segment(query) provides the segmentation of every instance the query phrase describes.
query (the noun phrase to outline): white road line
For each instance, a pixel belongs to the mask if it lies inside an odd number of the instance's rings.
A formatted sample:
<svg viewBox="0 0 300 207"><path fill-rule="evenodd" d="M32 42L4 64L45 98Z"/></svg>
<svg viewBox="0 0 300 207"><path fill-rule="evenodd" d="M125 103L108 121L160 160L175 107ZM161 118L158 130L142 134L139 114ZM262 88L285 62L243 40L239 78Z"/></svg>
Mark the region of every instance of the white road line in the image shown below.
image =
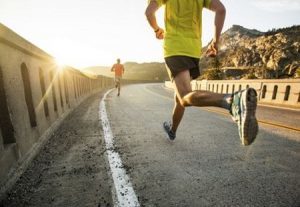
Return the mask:
<svg viewBox="0 0 300 207"><path fill-rule="evenodd" d="M126 171L123 166L119 153L114 150L114 144L113 135L111 130L109 121L107 115L105 103L106 96L114 89L110 89L112 90L107 91L103 97L100 103L99 110L99 114L103 129L104 137L106 145L106 151L114 183L115 190L117 199L116 200L115 206L122 207L139 207L140 205L131 183L129 177L126 173Z"/></svg>

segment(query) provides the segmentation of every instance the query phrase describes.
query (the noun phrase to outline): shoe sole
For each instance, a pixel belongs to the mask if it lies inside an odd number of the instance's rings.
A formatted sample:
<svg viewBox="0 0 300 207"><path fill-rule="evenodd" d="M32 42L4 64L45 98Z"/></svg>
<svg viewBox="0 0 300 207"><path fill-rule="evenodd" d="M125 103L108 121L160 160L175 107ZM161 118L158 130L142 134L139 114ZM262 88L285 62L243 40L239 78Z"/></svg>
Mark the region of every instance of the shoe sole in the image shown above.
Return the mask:
<svg viewBox="0 0 300 207"><path fill-rule="evenodd" d="M175 139L176 138L172 139L170 138L168 134L168 132L163 123L163 129L165 133L165 136L168 141L172 141L172 143Z"/></svg>
<svg viewBox="0 0 300 207"><path fill-rule="evenodd" d="M246 91L247 92L242 94L242 98L241 101L240 106L243 110L245 112L241 114L241 136L242 134L241 139L243 145L250 145L255 139L257 135L258 131L258 123L256 118L257 98L257 94L255 90L251 88Z"/></svg>

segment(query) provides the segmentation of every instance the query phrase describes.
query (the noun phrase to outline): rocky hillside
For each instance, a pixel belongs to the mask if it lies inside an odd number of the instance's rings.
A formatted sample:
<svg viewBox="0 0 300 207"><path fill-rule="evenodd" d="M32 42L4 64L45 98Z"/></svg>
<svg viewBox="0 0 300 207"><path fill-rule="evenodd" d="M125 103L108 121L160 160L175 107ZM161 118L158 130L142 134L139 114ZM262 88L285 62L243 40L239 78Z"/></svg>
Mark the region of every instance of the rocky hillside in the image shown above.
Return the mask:
<svg viewBox="0 0 300 207"><path fill-rule="evenodd" d="M251 30L235 24L234 26L222 34L220 46L220 51L218 61L211 58L203 57L200 64L203 69L216 68L214 67L224 68L241 69L251 71L255 74L256 77L277 78L296 77L296 70L300 71L300 26L294 26L287 28L273 30L266 32L262 32L255 30Z"/></svg>

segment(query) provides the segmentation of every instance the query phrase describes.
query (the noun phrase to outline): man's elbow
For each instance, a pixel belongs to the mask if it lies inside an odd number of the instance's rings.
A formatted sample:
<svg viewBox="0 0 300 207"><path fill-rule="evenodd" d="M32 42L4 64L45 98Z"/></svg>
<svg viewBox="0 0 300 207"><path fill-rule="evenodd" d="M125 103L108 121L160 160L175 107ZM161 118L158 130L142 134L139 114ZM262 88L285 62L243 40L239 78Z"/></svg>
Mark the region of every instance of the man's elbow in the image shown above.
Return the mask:
<svg viewBox="0 0 300 207"><path fill-rule="evenodd" d="M224 5L222 4L220 4L216 11L218 13L224 15L226 14L226 9Z"/></svg>
<svg viewBox="0 0 300 207"><path fill-rule="evenodd" d="M151 2L148 6L145 11L145 16L146 16L148 20L152 18L154 15L155 17L155 13L158 8L158 6L156 2L157 1L151 1Z"/></svg>
<svg viewBox="0 0 300 207"><path fill-rule="evenodd" d="M149 6L145 11L145 15L148 20L152 15L153 17L153 11L152 13L151 9L149 9Z"/></svg>

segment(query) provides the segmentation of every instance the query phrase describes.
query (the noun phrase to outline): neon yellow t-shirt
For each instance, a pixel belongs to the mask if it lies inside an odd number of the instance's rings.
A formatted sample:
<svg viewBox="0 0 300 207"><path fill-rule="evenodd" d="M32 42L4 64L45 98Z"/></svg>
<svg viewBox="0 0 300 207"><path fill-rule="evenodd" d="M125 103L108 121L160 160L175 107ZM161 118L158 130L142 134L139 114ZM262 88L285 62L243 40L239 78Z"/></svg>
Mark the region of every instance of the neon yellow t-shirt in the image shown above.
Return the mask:
<svg viewBox="0 0 300 207"><path fill-rule="evenodd" d="M202 44L201 40L202 34L202 8L209 8L212 0L155 0L159 6L165 5L165 25L164 50L164 57L168 57L178 55L180 55L198 58L201 56L201 52Z"/></svg>

